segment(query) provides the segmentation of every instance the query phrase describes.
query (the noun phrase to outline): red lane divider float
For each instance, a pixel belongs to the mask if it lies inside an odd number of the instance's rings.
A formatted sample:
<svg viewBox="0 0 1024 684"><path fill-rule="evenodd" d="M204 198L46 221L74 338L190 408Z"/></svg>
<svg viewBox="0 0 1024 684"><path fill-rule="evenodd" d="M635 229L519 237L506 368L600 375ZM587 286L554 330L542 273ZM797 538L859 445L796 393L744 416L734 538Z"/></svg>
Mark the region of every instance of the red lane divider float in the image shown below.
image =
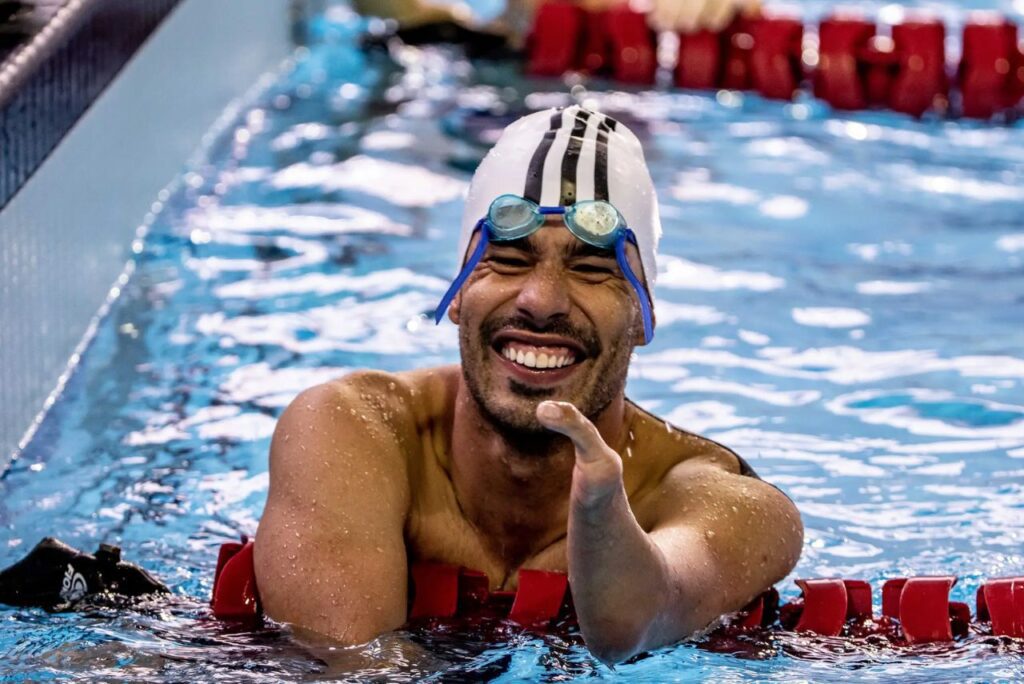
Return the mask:
<svg viewBox="0 0 1024 684"><path fill-rule="evenodd" d="M865 581L853 579L796 579L802 593L797 599L779 607L779 596L774 588L762 594L712 637L727 637L729 633L774 628L831 637L855 637L882 636L895 645L946 642L969 635L973 622L968 604L949 601L949 592L956 582L955 576L898 578L886 581L882 588L882 615L874 617L871 586ZM452 565L420 562L411 567L413 595L409 619L468 617L495 617L528 626L543 626L573 613L566 574L534 570L520 570L518 591L490 591L488 578L484 573ZM253 543L243 536L241 542L223 544L220 550L211 601L212 612L218 619L242 622L260 621L262 614L254 570ZM975 632L1024 639L1024 577L988 579L976 592Z"/></svg>
<svg viewBox="0 0 1024 684"><path fill-rule="evenodd" d="M813 579L796 581L802 592L800 597L778 609L778 623L785 630L828 636L861 637L880 634L895 644L911 644L946 642L968 635L971 629L971 614L968 604L949 600L949 592L957 581L954 576L897 578L886 581L882 589L882 615L877 617L873 615L871 586L863 580L841 579ZM975 624L980 632L989 632L994 636L1024 638L1024 577L990 579L978 589ZM774 611L765 609L777 600L777 595L768 594L757 598L729 628L742 630L772 626L775 621Z"/></svg>
<svg viewBox="0 0 1024 684"><path fill-rule="evenodd" d="M611 73L619 82L639 84L653 83L657 67L656 34L648 27L645 14L632 11L628 6L621 6L598 12L588 12L570 0L551 0L538 8L529 41L529 55L528 70L531 74L543 76L557 76L571 70L580 70L595 73Z"/></svg>
<svg viewBox="0 0 1024 684"><path fill-rule="evenodd" d="M947 71L944 24L936 20L913 20L892 25L891 36L879 36L874 22L847 14L836 14L823 20L818 27L818 60L809 78L814 95L840 110L887 108L917 117L929 111L945 114L952 109L965 117L986 118L1015 109L1024 94L1024 56L1018 43L1018 27L998 15L972 15L963 30L961 61L953 73ZM625 6L591 14L571 0L549 0L538 9L528 45L528 73L540 76L558 76L571 70L610 76L621 83L654 84L657 67L657 35L647 27L646 16ZM757 19L738 19L720 33L702 31L680 35L674 83L681 88L752 90L770 99L791 99L807 77L803 55L804 25L794 18L767 16ZM956 91L955 106L950 107L950 89Z"/></svg>

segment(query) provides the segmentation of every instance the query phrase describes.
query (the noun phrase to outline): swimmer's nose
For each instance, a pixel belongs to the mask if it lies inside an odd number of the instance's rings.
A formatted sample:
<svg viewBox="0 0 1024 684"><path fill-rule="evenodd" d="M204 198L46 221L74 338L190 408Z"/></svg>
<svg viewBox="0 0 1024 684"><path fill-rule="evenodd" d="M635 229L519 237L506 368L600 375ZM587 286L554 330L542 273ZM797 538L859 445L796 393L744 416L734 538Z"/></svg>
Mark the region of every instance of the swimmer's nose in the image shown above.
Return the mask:
<svg viewBox="0 0 1024 684"><path fill-rule="evenodd" d="M568 317L570 310L570 300L564 270L554 266L542 263L537 265L524 281L516 301L519 312L540 328L556 319Z"/></svg>

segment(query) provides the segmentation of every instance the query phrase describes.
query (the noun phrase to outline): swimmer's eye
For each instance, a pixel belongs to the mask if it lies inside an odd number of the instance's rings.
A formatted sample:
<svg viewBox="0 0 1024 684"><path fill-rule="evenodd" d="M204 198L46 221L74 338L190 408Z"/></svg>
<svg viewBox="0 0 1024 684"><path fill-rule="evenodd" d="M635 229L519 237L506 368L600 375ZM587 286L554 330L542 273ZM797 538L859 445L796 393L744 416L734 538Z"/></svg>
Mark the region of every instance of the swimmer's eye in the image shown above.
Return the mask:
<svg viewBox="0 0 1024 684"><path fill-rule="evenodd" d="M612 276L616 273L615 269L609 266L591 263L577 263L572 266L572 271L579 273L589 275L608 276Z"/></svg>
<svg viewBox="0 0 1024 684"><path fill-rule="evenodd" d="M526 259L519 257L507 255L492 255L487 260L488 262L502 267L519 269L529 267L530 263Z"/></svg>

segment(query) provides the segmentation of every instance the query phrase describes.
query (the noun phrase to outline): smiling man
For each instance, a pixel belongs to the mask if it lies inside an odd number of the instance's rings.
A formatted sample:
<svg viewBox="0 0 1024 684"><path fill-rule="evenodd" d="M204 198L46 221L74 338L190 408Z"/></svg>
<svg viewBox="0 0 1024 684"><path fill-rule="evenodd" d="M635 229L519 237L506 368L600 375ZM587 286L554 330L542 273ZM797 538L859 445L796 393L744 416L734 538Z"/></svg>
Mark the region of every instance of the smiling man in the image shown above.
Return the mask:
<svg viewBox="0 0 1024 684"><path fill-rule="evenodd" d="M739 609L790 571L801 553L802 528L798 511L783 494L760 480L740 457L721 445L668 424L625 398L626 377L633 348L650 342L654 329L652 289L660 224L656 198L639 140L610 117L575 107L532 114L510 125L475 173L467 199L460 243L462 269L437 309L459 327L461 365L395 373L362 371L303 392L282 415L272 442L269 497L255 544L255 570L264 608L271 617L342 642L358 644L404 624L409 614L409 567L429 561L486 572L492 591L517 589L521 569L568 573L575 613L589 649L607 663L692 635L722 614Z"/></svg>

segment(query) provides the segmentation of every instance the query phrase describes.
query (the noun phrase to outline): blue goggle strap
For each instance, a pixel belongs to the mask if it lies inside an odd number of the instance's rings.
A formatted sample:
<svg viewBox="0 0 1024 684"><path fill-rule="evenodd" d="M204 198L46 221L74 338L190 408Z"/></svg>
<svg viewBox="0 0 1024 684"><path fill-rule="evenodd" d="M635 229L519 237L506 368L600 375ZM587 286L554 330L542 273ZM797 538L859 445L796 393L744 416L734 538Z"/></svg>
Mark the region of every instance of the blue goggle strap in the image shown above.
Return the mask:
<svg viewBox="0 0 1024 684"><path fill-rule="evenodd" d="M642 314L645 338L645 343L650 343L653 338L653 318L649 298L645 288L633 272L629 265L626 257L625 246L627 239L636 245L636 238L631 230L625 229L615 243L616 257L621 270L634 289L638 298Z"/></svg>
<svg viewBox="0 0 1024 684"><path fill-rule="evenodd" d="M486 220L482 218L476 225L474 232L479 231L481 236L473 252L442 298L435 312L435 324L439 324L450 304L466 280L473 271L483 255L489 242L489 232Z"/></svg>

